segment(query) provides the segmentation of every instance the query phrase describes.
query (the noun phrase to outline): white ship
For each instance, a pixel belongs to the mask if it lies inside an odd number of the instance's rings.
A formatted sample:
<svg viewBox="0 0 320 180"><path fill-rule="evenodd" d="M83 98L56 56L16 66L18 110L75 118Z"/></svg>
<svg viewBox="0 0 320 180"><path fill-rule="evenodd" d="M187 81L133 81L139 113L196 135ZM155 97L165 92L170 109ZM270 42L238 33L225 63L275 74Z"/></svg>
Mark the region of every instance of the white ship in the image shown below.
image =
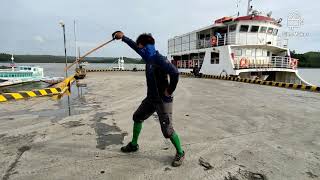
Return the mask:
<svg viewBox="0 0 320 180"><path fill-rule="evenodd" d="M0 69L0 87L14 85L24 83L34 82L38 82L43 81L49 83L56 83L61 81L64 79L61 77L44 77L44 69L38 66L16 66L14 62L14 59L13 54L11 58L12 62L10 65L12 67L8 68Z"/></svg>
<svg viewBox="0 0 320 180"><path fill-rule="evenodd" d="M206 27L172 38L168 40L168 56L181 72L193 73L197 75L205 74L210 75L221 75L252 79L256 79L291 83L306 84L310 85L302 79L298 74L298 59L290 58L290 51L288 48L288 39L281 39L278 35L282 19L277 20L271 17L271 13L264 15L262 13L252 9L251 0L248 1L248 11L246 16L232 17L224 17L216 20L210 25Z"/></svg>

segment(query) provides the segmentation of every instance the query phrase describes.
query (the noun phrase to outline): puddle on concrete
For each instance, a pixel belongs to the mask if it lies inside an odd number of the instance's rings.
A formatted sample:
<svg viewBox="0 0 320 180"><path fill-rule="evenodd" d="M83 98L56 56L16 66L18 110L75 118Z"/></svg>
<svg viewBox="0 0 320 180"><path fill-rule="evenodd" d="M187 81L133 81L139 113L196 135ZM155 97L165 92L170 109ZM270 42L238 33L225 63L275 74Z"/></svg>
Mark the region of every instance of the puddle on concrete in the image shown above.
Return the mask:
<svg viewBox="0 0 320 180"><path fill-rule="evenodd" d="M9 117L7 118L1 118L1 120L10 121L15 120L15 118Z"/></svg>
<svg viewBox="0 0 320 180"><path fill-rule="evenodd" d="M48 88L49 84L48 84L44 82L33 82L31 83L21 84L15 85L4 87L0 87L0 93L5 93L21 91L27 91L35 89L41 89Z"/></svg>
<svg viewBox="0 0 320 180"><path fill-rule="evenodd" d="M239 167L239 170L233 174L230 172L228 172L228 175L224 177L224 180L239 180L243 179L250 180L267 180L267 179L266 175L265 175L261 173L257 173L246 170L240 169Z"/></svg>
<svg viewBox="0 0 320 180"><path fill-rule="evenodd" d="M100 113L96 113L94 117L91 121L92 121L96 122L91 125L91 126L95 131L96 135L96 139L97 143L96 148L102 150L106 149L107 146L114 145L118 145L123 144L124 137L128 134L126 133L122 133L121 129L115 124L111 125L106 124L100 121L109 119L105 116L112 116L113 114L113 112L98 112Z"/></svg>
<svg viewBox="0 0 320 180"><path fill-rule="evenodd" d="M49 117L53 123L55 123L64 118L71 115L76 115L83 114L91 111L87 110L83 110L83 108L88 108L88 104L85 98L85 96L78 96L77 88L73 85L71 90L71 94L69 97L70 99L68 104L68 96L63 96L61 100L57 100L57 104L53 106L59 107L56 109L44 109L37 111L32 111L29 109L11 112L6 112L0 113L0 117L3 116L7 116L4 118L0 118L2 120L14 120L14 118L9 116L25 115L27 114L31 115L35 115L39 116L39 119ZM83 95L86 94L86 90L83 90ZM42 99L46 100L45 98Z"/></svg>
<svg viewBox="0 0 320 180"><path fill-rule="evenodd" d="M89 121L101 122L102 120L106 120L109 119L105 116L111 116L115 113L113 112L99 112L95 114L93 119Z"/></svg>
<svg viewBox="0 0 320 180"><path fill-rule="evenodd" d="M228 174L228 176L226 176L225 175L224 180L239 180L236 176L232 175L229 171Z"/></svg>
<svg viewBox="0 0 320 180"><path fill-rule="evenodd" d="M0 144L7 146L14 145L19 145L28 144L32 142L37 133L35 132L27 134L22 134L15 136L11 136L1 135L0 138Z"/></svg>
<svg viewBox="0 0 320 180"><path fill-rule="evenodd" d="M86 125L84 124L79 121L69 121L65 123L60 124L64 127L67 128L73 128L76 127L82 126Z"/></svg>
<svg viewBox="0 0 320 180"><path fill-rule="evenodd" d="M314 174L313 173L308 171L308 172L305 173L309 176L308 177L313 179L318 178L318 176Z"/></svg>
<svg viewBox="0 0 320 180"><path fill-rule="evenodd" d="M24 152L29 150L32 148L29 146L23 146L21 147L17 150L21 153L25 153Z"/></svg>
<svg viewBox="0 0 320 180"><path fill-rule="evenodd" d="M14 171L16 167L17 166L20 159L25 152L31 149L31 147L27 145L23 146L19 148L18 149L18 153L17 151L16 158L14 160L9 166L5 172L2 178L2 180L9 180L11 175L12 175L19 172L15 171Z"/></svg>
<svg viewBox="0 0 320 180"><path fill-rule="evenodd" d="M1 139L1 138L7 135L8 134L0 134L0 141Z"/></svg>

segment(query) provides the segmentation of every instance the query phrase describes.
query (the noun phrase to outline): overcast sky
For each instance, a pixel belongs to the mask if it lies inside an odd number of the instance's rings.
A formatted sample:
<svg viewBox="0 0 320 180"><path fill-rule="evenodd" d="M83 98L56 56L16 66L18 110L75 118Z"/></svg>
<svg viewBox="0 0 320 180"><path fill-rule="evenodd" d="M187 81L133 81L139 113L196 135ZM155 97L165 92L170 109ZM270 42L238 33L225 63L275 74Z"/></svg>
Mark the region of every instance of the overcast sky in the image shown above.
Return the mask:
<svg viewBox="0 0 320 180"><path fill-rule="evenodd" d="M140 33L147 32L152 33L156 40L156 45L162 54L167 54L167 42L168 38L201 28L212 24L215 19L225 16L231 16L236 14L238 10L236 5L238 1L240 6L239 11L243 15L245 11L247 0L160 0L157 1L151 0L43 0L1 0L0 13L0 52L19 54L40 54L63 55L63 41L62 30L59 24L59 20L63 20L66 25L68 49L68 55L75 55L74 45L73 20L77 20L77 29L78 43L81 47L82 52L86 51L100 43L111 38L111 33L116 30L121 30L129 37L135 39ZM293 31L307 33L307 37L291 37L289 43L289 47L299 52L314 51L319 51L320 31L320 23L316 18L320 17L320 13L318 9L320 6L320 1L316 0L305 0L301 1L285 0L253 0L253 5L260 10L266 12L273 11L273 17L277 18L283 18L283 31L292 32L287 27L287 18L289 14L296 11L300 13L305 23L300 27ZM137 55L124 44L121 42L113 42L112 44L93 54L93 56L126 56L137 57Z"/></svg>

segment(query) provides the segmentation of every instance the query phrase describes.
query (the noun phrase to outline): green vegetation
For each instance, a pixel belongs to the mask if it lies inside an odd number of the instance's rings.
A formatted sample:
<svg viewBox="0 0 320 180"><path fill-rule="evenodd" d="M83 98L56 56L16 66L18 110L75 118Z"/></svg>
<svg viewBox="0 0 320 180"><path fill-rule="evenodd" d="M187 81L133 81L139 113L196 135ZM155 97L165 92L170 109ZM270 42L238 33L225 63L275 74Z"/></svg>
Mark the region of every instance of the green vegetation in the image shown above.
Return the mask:
<svg viewBox="0 0 320 180"><path fill-rule="evenodd" d="M14 56L15 60L14 61L18 63L63 63L66 61L65 60L64 56L41 55L16 55ZM314 68L320 68L320 52L308 52L303 54L299 54L294 51L291 52L291 57L299 59L299 67ZM116 62L118 58L116 57L88 57L84 60L90 63L112 63ZM11 62L11 56L10 54L0 53L0 62L7 63ZM124 57L125 63L142 64L144 63L141 59ZM68 62L70 63L74 61L76 57L68 57Z"/></svg>
<svg viewBox="0 0 320 180"><path fill-rule="evenodd" d="M65 57L63 56L42 55L14 55L14 61L17 63L64 63L65 61ZM90 63L113 63L117 61L119 59L116 57L88 57L84 60ZM11 56L10 54L0 53L0 62L5 63L10 63L11 61ZM138 64L142 64L144 63L141 59L124 57L125 63L131 64L129 63ZM75 57L68 56L68 62L70 63L75 61Z"/></svg>
<svg viewBox="0 0 320 180"><path fill-rule="evenodd" d="M291 57L299 59L299 67L314 68L320 68L320 52L309 52L302 54L298 54L294 52L296 51L292 51L291 53Z"/></svg>

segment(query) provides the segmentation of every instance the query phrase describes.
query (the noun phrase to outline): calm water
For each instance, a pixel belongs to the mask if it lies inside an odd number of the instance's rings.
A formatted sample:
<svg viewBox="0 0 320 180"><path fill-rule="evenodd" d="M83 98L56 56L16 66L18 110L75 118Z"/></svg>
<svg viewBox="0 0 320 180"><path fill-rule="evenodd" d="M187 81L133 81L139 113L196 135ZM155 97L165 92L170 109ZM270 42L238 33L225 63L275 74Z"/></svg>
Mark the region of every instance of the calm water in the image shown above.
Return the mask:
<svg viewBox="0 0 320 180"><path fill-rule="evenodd" d="M310 83L314 85L320 86L320 69L299 69L299 75L305 80Z"/></svg>
<svg viewBox="0 0 320 180"><path fill-rule="evenodd" d="M64 67L65 69L65 64L61 63L39 63L41 64L33 63L17 63L16 66L23 65L39 66L43 68L44 68L44 74L45 76L54 77L63 77L65 76ZM41 82L35 82L37 83L24 84L16 85L8 87L4 87L0 88L0 93L3 92L12 92L30 90L35 89L39 89L48 87L48 84ZM90 64L86 67L89 69L110 69L118 65L114 64L102 64L98 63L96 64ZM145 64L125 64L125 68L130 70L134 68L140 69L144 69ZM74 74L74 69L73 71L72 69L68 71L68 75L70 75ZM8 66L10 64L6 63L0 63L0 67L2 65Z"/></svg>
<svg viewBox="0 0 320 180"><path fill-rule="evenodd" d="M61 77L65 76L65 72L63 70L65 66L64 64L60 63L43 63L39 64L31 63L20 63L16 65L38 65L44 68L45 77L46 76L56 76ZM320 69L299 69L299 73L301 77L312 84L319 86L320 86ZM113 64L102 64L98 63L96 64L92 64L88 65L88 69L92 68L93 69L104 69L111 68L117 65ZM139 69L144 69L144 64L125 64L125 68L128 69L132 69L135 67ZM42 83L38 83L31 85L35 88L46 86L46 84ZM69 75L73 74L75 72L73 70L69 71ZM7 65L9 64L0 63L0 67L2 65ZM24 86L30 89L30 85L27 86L23 85L22 89ZM21 85L17 86L21 88Z"/></svg>
<svg viewBox="0 0 320 180"><path fill-rule="evenodd" d="M15 65L19 66L20 65L24 65L39 66L43 68L44 68L44 72L45 76L58 77L63 77L65 76L64 67L65 69L65 64L61 63L38 63L40 64L34 63L18 63ZM86 67L89 69L110 69L117 66L117 64L111 64L93 63L95 64L90 64ZM125 64L125 69L132 69L135 67L139 69L144 69L145 64ZM74 72L75 71L71 68L68 72L69 75L73 74ZM0 67L1 65L5 65L7 66L10 64L6 63L0 63Z"/></svg>

